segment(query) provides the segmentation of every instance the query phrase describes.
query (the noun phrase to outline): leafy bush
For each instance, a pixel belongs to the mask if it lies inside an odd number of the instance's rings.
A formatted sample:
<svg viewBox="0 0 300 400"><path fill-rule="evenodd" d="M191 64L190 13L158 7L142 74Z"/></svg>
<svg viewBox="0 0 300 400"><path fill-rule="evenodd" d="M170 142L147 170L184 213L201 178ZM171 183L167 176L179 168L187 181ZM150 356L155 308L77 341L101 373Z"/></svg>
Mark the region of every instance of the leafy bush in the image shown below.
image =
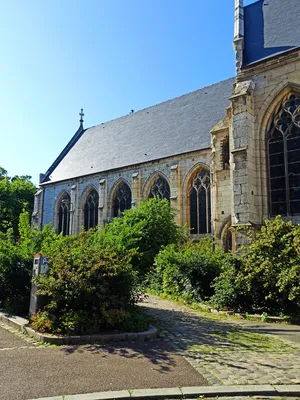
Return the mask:
<svg viewBox="0 0 300 400"><path fill-rule="evenodd" d="M242 296L241 293L240 283L237 279L240 264L238 259L229 255L230 261L227 256L223 263L220 275L216 277L212 283L212 287L214 290L214 295L210 298L210 302L215 309L243 309L243 304L247 310L247 305L246 296Z"/></svg>
<svg viewBox="0 0 300 400"><path fill-rule="evenodd" d="M31 328L42 333L49 333L51 332L53 328L52 326L52 322L49 316L48 312L44 311L43 312L33 313L31 316L30 320L30 324Z"/></svg>
<svg viewBox="0 0 300 400"><path fill-rule="evenodd" d="M271 315L283 313L292 315L299 313L300 307L300 231L299 226L295 226L290 222L284 222L279 215L273 220L266 220L265 225L255 239L239 258L235 265L224 269L221 274L216 280L214 286L216 293L212 300L219 307L229 307L238 308L242 310L258 312L266 312Z"/></svg>
<svg viewBox="0 0 300 400"><path fill-rule="evenodd" d="M153 198L139 204L135 209L131 209L124 212L122 218L116 218L102 230L99 233L98 239L103 250L112 248L124 254L134 251L131 263L142 279L146 275L153 263L156 255L162 247L172 243L177 243L183 240L184 236L184 230L176 225L174 217L174 211L167 200L161 200L157 198Z"/></svg>
<svg viewBox="0 0 300 400"><path fill-rule="evenodd" d="M24 212L20 215L18 231L20 235L17 242L11 228L5 234L0 232L0 306L6 311L10 313L21 314L27 314L29 307L30 293L32 272L33 254L40 252L43 243L47 243L53 239L56 235L54 231L48 225L44 227L42 231L35 229L31 229L30 224L30 217L28 212Z"/></svg>
<svg viewBox="0 0 300 400"><path fill-rule="evenodd" d="M253 310L261 310L276 313L282 312L287 314L292 313L299 312L300 302L300 231L299 226L295 226L290 222L284 222L279 216L270 221L266 220L265 225L245 253L240 258L242 269L239 275L239 284L242 289L242 293L251 297L251 305Z"/></svg>
<svg viewBox="0 0 300 400"><path fill-rule="evenodd" d="M49 259L49 267L48 276L42 275L35 279L39 294L46 296L48 304L40 311L47 311L46 321L50 320L51 331L57 333L95 333L105 329L121 329L132 307L139 297L139 288L137 284L136 274L130 264L132 253L125 254L116 252L112 248L110 252L100 249L99 243L95 238L94 230L82 232L78 235L63 237L59 234L50 242L42 245L42 253ZM31 323L36 323L36 316ZM42 325L40 329L46 328Z"/></svg>
<svg viewBox="0 0 300 400"><path fill-rule="evenodd" d="M202 301L207 299L214 293L211 285L213 281L219 274L224 262L227 258L221 249L214 249L213 240L206 238L197 243L190 241L180 246L170 245L163 249L155 258L155 264L148 277L149 284L151 289L157 292L177 298L182 297L191 300Z"/></svg>
<svg viewBox="0 0 300 400"><path fill-rule="evenodd" d="M15 242L13 238L13 233L11 229L9 229L6 234L0 234L0 307L10 313L18 313L23 314L27 312L29 307L30 289L30 280L32 268L32 258L30 261L25 257L23 256L19 246Z"/></svg>

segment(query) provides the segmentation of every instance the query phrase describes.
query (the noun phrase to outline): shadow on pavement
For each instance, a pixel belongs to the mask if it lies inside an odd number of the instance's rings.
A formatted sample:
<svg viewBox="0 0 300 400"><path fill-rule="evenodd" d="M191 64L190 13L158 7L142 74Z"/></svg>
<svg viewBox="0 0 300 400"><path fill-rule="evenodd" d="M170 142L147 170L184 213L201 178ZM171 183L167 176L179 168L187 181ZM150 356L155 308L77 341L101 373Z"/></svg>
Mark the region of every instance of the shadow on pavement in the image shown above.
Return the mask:
<svg viewBox="0 0 300 400"><path fill-rule="evenodd" d="M61 351L66 354L81 353L88 352L94 354L102 358L106 358L112 355L123 357L127 359L139 359L146 358L153 364L158 372L167 373L172 368L176 366L176 362L174 359L174 351L168 344L162 341L155 340L150 342L131 342L133 343L124 342L107 344L79 345L61 347Z"/></svg>

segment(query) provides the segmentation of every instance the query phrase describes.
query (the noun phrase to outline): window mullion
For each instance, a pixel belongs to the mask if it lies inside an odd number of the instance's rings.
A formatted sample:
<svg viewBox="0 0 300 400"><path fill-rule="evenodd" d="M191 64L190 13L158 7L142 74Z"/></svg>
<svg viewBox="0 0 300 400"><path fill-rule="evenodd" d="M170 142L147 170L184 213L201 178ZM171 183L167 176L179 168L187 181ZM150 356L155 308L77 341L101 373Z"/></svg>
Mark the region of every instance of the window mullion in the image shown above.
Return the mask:
<svg viewBox="0 0 300 400"><path fill-rule="evenodd" d="M199 199L200 191L197 190L196 193L197 191L197 234L201 233L200 232L200 208Z"/></svg>
<svg viewBox="0 0 300 400"><path fill-rule="evenodd" d="M287 215L289 215L291 214L290 209L290 198L289 181L288 162L287 142L287 138L286 135L283 136L284 150L284 156L285 174L285 183L286 193L287 211Z"/></svg>
<svg viewBox="0 0 300 400"><path fill-rule="evenodd" d="M205 189L206 195L206 232L209 233L209 211L208 196L208 190Z"/></svg>

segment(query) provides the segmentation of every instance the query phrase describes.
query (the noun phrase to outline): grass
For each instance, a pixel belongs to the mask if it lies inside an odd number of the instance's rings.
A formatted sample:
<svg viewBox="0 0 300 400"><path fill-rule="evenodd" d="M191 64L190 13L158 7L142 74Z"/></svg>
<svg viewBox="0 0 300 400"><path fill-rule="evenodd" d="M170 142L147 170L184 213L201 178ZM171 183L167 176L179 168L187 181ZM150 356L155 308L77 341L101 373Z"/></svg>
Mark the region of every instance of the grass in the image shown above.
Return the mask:
<svg viewBox="0 0 300 400"><path fill-rule="evenodd" d="M183 297L174 298L173 296L169 296L152 290L148 290L148 294L152 294L161 298L164 299L174 302L179 305L188 307L198 312L200 316L211 319L216 320L230 320L234 319L239 320L243 319L243 318L237 315L232 315L213 313L209 311L209 307L207 305L200 303L195 302L188 300Z"/></svg>
<svg viewBox="0 0 300 400"><path fill-rule="evenodd" d="M274 353L295 354L295 351L300 353L300 346L296 344L286 343L279 338L269 335L247 331L240 329L224 331L215 331L209 334L212 338L212 345L199 345L195 344L188 347L188 350L192 352L202 352L205 354L215 353L220 351L225 352L244 351L248 351L260 353Z"/></svg>
<svg viewBox="0 0 300 400"><path fill-rule="evenodd" d="M292 354L298 353L300 357L300 345L295 343L286 342L282 339L274 335L254 332L246 329L247 327L243 328L231 326L222 326L223 324L217 324L217 321L222 321L234 322L243 319L238 316L222 314L215 314L208 311L204 305L196 303L189 303L182 298L176 299L156 293L150 293L174 302L187 307L196 311L199 316L208 320L216 321L215 327L205 333L205 344L200 343L189 346L187 350L191 352L201 352L208 355L223 352L232 352L236 351L261 353Z"/></svg>
<svg viewBox="0 0 300 400"><path fill-rule="evenodd" d="M287 316L281 317L285 319L281 321L275 321L277 322L272 321L266 313L263 313L261 317L259 318L249 315L245 312L245 317L237 314L227 314L222 312L220 313L216 312L216 313L210 311L210 307L204 303L199 303L192 301L188 298L182 297L175 297L151 290L147 289L148 294L152 294L164 299L174 302L179 305L186 306L198 312L202 316L210 319L217 320L245 320L260 322L264 322L280 324L289 325L291 317Z"/></svg>

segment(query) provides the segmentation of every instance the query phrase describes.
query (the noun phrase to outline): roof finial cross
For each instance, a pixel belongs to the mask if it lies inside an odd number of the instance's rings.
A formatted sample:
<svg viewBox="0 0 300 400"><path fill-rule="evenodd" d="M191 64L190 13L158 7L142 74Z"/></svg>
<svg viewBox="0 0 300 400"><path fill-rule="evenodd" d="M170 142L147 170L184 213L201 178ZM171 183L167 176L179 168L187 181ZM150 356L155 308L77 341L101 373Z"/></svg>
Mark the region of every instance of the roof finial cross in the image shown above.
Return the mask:
<svg viewBox="0 0 300 400"><path fill-rule="evenodd" d="M80 121L81 125L83 122L83 117L84 115L83 110L81 107L81 112L79 114L81 118Z"/></svg>

